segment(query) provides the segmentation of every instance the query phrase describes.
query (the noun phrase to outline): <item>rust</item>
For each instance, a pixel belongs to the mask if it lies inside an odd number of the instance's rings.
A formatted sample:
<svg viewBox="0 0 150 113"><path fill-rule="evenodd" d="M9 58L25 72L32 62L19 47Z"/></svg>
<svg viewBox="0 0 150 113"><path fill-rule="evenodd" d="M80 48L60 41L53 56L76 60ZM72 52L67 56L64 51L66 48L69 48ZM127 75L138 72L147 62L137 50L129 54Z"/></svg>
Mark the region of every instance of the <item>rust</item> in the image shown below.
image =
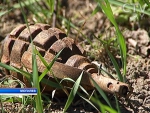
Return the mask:
<svg viewBox="0 0 150 113"><path fill-rule="evenodd" d="M68 37L66 37L61 40L72 50L73 49L72 45L75 43L74 40Z"/></svg>
<svg viewBox="0 0 150 113"><path fill-rule="evenodd" d="M45 50L37 46L36 47L36 48L43 57L45 54ZM32 54L32 44L30 44L27 51L31 52Z"/></svg>
<svg viewBox="0 0 150 113"><path fill-rule="evenodd" d="M21 40L16 40L12 48L10 56L10 65L15 66L13 67L21 68L21 57L23 53L27 50L28 44L25 42Z"/></svg>
<svg viewBox="0 0 150 113"><path fill-rule="evenodd" d="M30 42L31 41L30 38L34 39L37 34L41 31L43 30L41 28L37 26L32 25L28 28L25 28L21 33L19 36L19 39L23 40L27 42ZM30 30L30 31L29 32L29 30Z"/></svg>
<svg viewBox="0 0 150 113"><path fill-rule="evenodd" d="M68 46L61 40L57 40L50 48L50 50L55 51L53 52L57 53L66 47Z"/></svg>
<svg viewBox="0 0 150 113"><path fill-rule="evenodd" d="M53 34L48 32L47 30L44 30L42 31L34 38L33 43L37 46L43 49L47 50L57 39Z"/></svg>
<svg viewBox="0 0 150 113"><path fill-rule="evenodd" d="M55 36L56 36L57 39L62 39L67 36L66 34L59 29L57 28L50 28L48 29L49 33L51 33Z"/></svg>
<svg viewBox="0 0 150 113"><path fill-rule="evenodd" d="M120 95L121 96L127 96L130 91L132 91L132 89L128 84L120 82L119 83L118 85L118 81L114 80L110 78L105 77L101 75L102 76L96 76L98 75L94 73L93 72L92 77L95 81L101 88L102 89L107 92L111 93L115 93Z"/></svg>
<svg viewBox="0 0 150 113"><path fill-rule="evenodd" d="M78 67L82 64L87 62L88 63L89 63L88 59L80 55L75 55L71 56L67 61L66 64L73 67Z"/></svg>
<svg viewBox="0 0 150 113"><path fill-rule="evenodd" d="M5 45L4 43L2 50L3 48L2 53L3 53L2 56L1 61L4 63L9 64L10 60L10 54L12 49L13 43L14 45L14 40L10 38L8 38L4 40Z"/></svg>
<svg viewBox="0 0 150 113"><path fill-rule="evenodd" d="M22 30L26 28L26 25L24 24L22 25L20 25L14 29L13 28L12 32L9 34L15 38L17 38L21 32Z"/></svg>
<svg viewBox="0 0 150 113"><path fill-rule="evenodd" d="M39 23L34 25L29 25L29 28L26 28L26 25L21 25L14 29L8 36L4 41L3 50L1 61L3 63L5 63L13 66L19 68L26 69L30 72L32 72L32 47L30 38L32 38L33 42L37 49L48 63L50 63L58 52L62 49L62 51L58 59L57 59L52 67L52 70L55 76L60 80L64 78L68 77L74 80L76 80L79 76L84 69L83 77L81 81L81 85L83 85L87 90L92 89L95 87L91 79L91 77L93 78L96 83L100 86L100 88L109 93L116 93L123 96L127 96L130 91L130 87L128 84L124 83L105 77L102 75L98 75L98 70L97 66L89 61L84 55L84 50L77 44L75 42L72 38L67 37L65 33L59 29L55 28L51 28L50 26L46 24ZM41 73L45 70L45 66L44 65L41 61L38 56L36 57L37 61L38 69L39 73ZM31 86L26 79L19 74L14 72L11 72L11 74L21 80L25 83L27 87ZM42 84L42 88L44 88L44 91L49 91L53 88L51 88L45 84ZM50 79L54 81L52 74L48 72L46 78ZM64 84L69 86L69 83Z"/></svg>
<svg viewBox="0 0 150 113"><path fill-rule="evenodd" d="M48 24L36 23L35 26L37 26L41 28L43 30L48 30L51 26Z"/></svg>

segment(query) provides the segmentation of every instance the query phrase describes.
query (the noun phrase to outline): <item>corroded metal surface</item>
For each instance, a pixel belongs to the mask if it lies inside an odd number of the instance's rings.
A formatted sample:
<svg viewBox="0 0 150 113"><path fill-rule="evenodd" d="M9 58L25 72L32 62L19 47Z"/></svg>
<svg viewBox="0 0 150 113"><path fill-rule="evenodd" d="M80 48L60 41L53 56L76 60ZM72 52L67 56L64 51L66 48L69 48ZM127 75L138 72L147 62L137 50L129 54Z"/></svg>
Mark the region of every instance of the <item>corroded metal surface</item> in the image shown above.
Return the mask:
<svg viewBox="0 0 150 113"><path fill-rule="evenodd" d="M83 77L81 81L81 85L83 85L87 87L91 87L88 89L94 88L93 82L91 81L90 77L92 77L99 86L105 91L111 93L119 93L117 94L126 96L129 91L130 93L130 89L128 85L124 83L108 78L105 77L101 75L98 75L98 71L97 66L93 64L84 56L84 52L82 48L78 45L75 42L72 38L67 37L65 33L62 31L56 28L50 28L50 26L46 24L37 23L39 24L31 25L27 28L26 25L21 25L14 29L8 36L4 41L3 52L1 60L2 63L5 63L18 68L22 69L26 69L32 72L32 54L31 37L33 41L33 43L37 49L48 63L50 63L58 52L62 49L62 51L58 59L57 59L52 67L52 70L55 76L60 80L67 77L71 78L75 80L77 79L83 70L84 70L84 72ZM38 56L37 55L37 59L38 71L42 73L44 71L45 67L40 60ZM28 84L26 80L21 77L17 77L19 76L23 76L13 72L10 73L12 74L26 83L24 84ZM51 74L49 72L47 75L52 78Z"/></svg>

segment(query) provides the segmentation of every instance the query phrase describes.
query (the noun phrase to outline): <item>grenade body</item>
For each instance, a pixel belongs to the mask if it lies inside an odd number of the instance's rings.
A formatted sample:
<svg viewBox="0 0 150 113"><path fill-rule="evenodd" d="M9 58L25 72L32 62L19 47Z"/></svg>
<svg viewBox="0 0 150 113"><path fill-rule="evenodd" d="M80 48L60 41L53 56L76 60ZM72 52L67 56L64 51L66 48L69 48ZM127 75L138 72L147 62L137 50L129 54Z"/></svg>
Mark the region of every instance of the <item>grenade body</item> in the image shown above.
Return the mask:
<svg viewBox="0 0 150 113"><path fill-rule="evenodd" d="M126 92L123 94L126 94L129 90L129 88L127 84L116 81L109 78L104 77L101 75L97 75L98 71L97 66L91 63L84 55L85 53L83 49L77 44L75 42L72 38L67 37L67 35L62 31L56 28L51 28L49 25L45 24L38 23L34 25L29 25L29 27L26 27L26 25L21 25L15 28L7 37L4 42L2 55L1 62L12 66L20 69L24 69L30 72L32 72L32 52L31 37L33 41L33 43L36 47L36 48L48 64L52 61L58 52L62 51L52 67L52 71L55 77L60 80L67 77L76 80L82 72L83 71L84 71L83 76L81 81L81 85L85 87L85 89L90 90L94 88L95 87L91 79L92 78L99 84L102 89L110 93L112 93L116 92L121 93ZM29 85L27 80L21 74L14 72L9 72L11 71L5 69L5 73L13 75L14 77L19 79L25 83L27 87L30 87L30 83ZM46 69L44 65L38 56L36 58L37 60L37 64L39 73L41 73ZM51 91L53 88L44 84L40 85L46 91ZM47 76L44 77L53 81L55 81L51 73L47 73ZM63 83L66 85L70 86L70 83ZM127 89L124 92L123 89ZM113 87L111 86L114 85Z"/></svg>

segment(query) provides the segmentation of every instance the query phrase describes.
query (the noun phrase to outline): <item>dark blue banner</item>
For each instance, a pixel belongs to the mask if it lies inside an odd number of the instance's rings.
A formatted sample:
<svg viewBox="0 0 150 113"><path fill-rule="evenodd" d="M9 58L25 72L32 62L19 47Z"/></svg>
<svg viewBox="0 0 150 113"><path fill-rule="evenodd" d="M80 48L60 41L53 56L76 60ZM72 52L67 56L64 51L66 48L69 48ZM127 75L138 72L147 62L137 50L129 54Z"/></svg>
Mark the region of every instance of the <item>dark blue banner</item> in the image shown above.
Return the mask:
<svg viewBox="0 0 150 113"><path fill-rule="evenodd" d="M36 95L37 93L37 89L35 88L0 88L0 92L1 96L3 94L25 94L23 95L27 94L32 95Z"/></svg>

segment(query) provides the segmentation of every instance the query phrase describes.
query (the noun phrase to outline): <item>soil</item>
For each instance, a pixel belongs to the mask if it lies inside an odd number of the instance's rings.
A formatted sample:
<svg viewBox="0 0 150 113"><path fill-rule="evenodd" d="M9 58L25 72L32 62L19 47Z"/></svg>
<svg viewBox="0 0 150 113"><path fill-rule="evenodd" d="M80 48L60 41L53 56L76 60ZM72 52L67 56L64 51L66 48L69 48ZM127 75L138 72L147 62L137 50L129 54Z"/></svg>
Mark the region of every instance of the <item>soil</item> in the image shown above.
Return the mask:
<svg viewBox="0 0 150 113"><path fill-rule="evenodd" d="M119 103L121 107L121 113L150 113L150 39L149 24L150 18L145 16L138 22L132 22L128 20L121 23L118 22L121 30L125 38L127 47L127 66L126 83L130 84L133 88L133 93L127 99L119 98ZM69 36L73 38L83 46L87 53L87 57L91 60L96 60L104 64L104 65L112 75L116 74L113 66L109 58L105 49L99 41L93 37L93 35L97 36L101 36L104 40L108 41L111 38L115 37L115 32L114 28L106 17L102 12L98 12L96 15L91 16L93 10L96 6L95 2L91 0L79 0L81 1L73 0L67 0L67 2L63 1L62 8L63 6L63 16L69 19L75 26L79 28L82 33L91 40L93 46L90 45L87 39L83 38L83 37L79 32L72 28L70 29ZM21 12L18 9L12 12L5 15L1 17L0 24L0 40L4 39L9 32L19 24L24 23ZM98 112L94 108L84 101L78 97L77 97L74 102L71 106L68 110L68 112L80 113L81 112ZM64 106L67 98L63 99L57 99L52 102L50 107L45 108L45 112L62 112ZM15 110L19 106L22 106L18 103L12 104L5 102L3 107L8 112L12 112L8 110L10 108ZM113 48L115 46L114 41L110 45L110 49L120 65L121 66L118 50ZM32 112L33 108L29 105L27 105L25 111L26 112ZM58 22L61 27L59 26L61 29L66 30L66 26L62 23ZM113 102L115 102L114 97L110 96ZM32 15L29 15L29 22L30 20ZM115 15L116 19L118 20L117 15ZM18 111L13 111L14 113Z"/></svg>

